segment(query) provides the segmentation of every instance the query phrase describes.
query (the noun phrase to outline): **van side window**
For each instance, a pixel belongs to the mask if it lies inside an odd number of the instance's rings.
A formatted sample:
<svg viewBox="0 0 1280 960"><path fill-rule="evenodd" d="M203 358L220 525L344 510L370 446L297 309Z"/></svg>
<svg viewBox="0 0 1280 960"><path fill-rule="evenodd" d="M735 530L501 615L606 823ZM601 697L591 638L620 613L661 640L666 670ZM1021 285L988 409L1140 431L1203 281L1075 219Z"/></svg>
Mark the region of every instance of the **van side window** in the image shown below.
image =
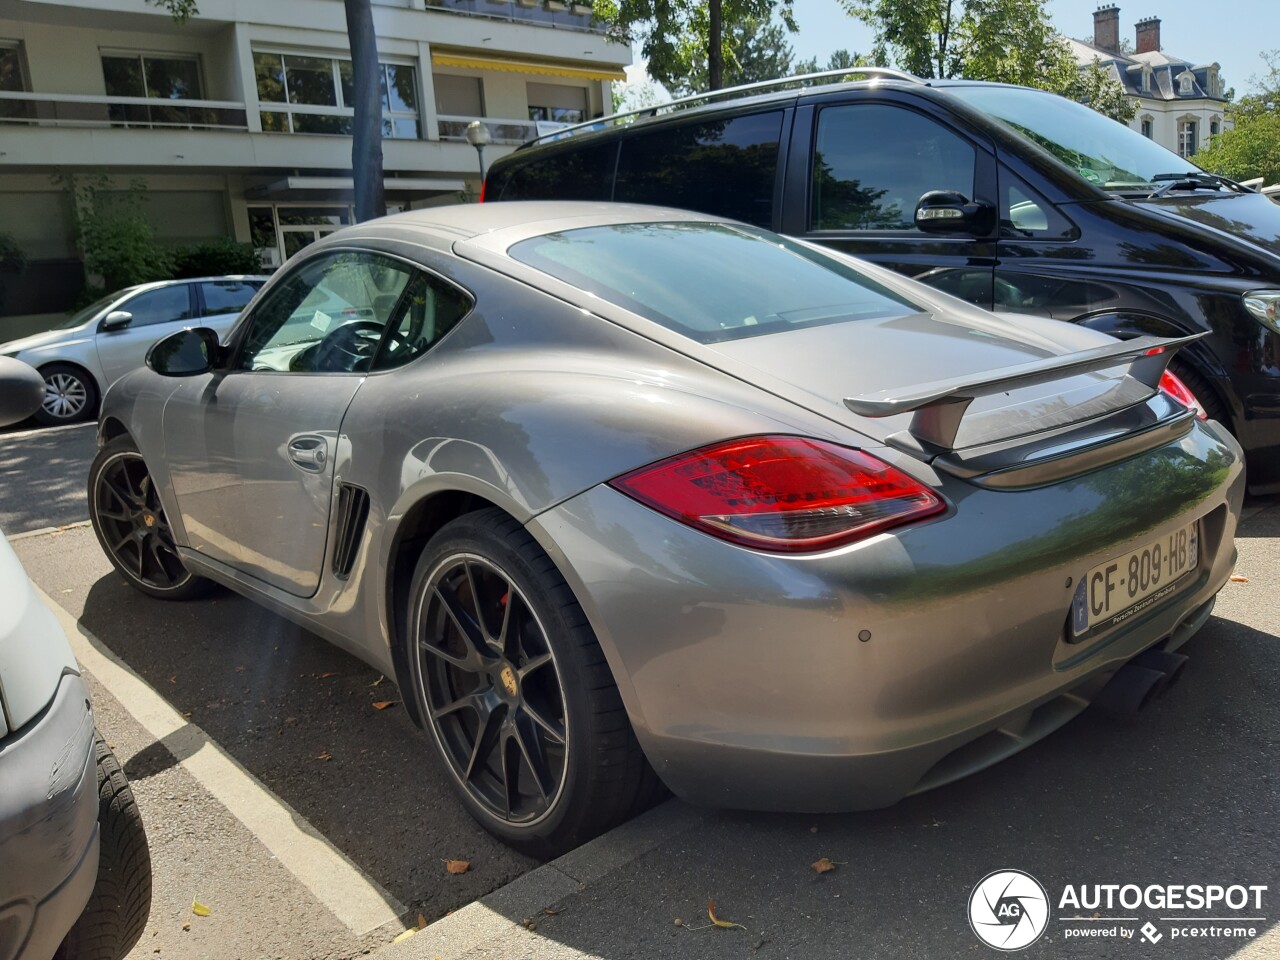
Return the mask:
<svg viewBox="0 0 1280 960"><path fill-rule="evenodd" d="M1063 240L1074 239L1078 234L1076 228L1047 201L1004 167L1000 171L1000 236L1005 239L1030 239Z"/></svg>
<svg viewBox="0 0 1280 960"><path fill-rule="evenodd" d="M772 227L772 208L783 114L782 110L669 126L623 137L613 200L620 202L647 203L676 207L736 219L767 228Z"/></svg>
<svg viewBox="0 0 1280 960"><path fill-rule="evenodd" d="M882 104L868 103L826 107L819 112L812 181L811 230L914 230L914 211L922 194L935 190L953 190L973 198L976 161L975 149L966 140L931 119L908 109Z"/></svg>
<svg viewBox="0 0 1280 960"><path fill-rule="evenodd" d="M597 144L574 145L571 141L568 147L553 147L544 156L538 149L532 150L529 161L509 167L505 183L490 183L487 200L587 200L608 201L610 197L618 146L616 141Z"/></svg>

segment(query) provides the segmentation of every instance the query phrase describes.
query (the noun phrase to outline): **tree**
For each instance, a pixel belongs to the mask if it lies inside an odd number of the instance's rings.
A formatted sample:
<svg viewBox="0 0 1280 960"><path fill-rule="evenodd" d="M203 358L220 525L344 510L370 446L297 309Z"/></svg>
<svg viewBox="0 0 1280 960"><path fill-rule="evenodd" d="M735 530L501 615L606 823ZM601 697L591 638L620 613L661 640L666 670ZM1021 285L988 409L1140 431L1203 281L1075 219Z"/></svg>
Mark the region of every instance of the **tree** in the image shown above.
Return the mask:
<svg viewBox="0 0 1280 960"><path fill-rule="evenodd" d="M793 71L796 75L843 69L850 69L861 66L872 66L871 60L863 55L851 52L843 48L835 51L829 56L825 65L820 65L816 57L805 60L799 61L794 65Z"/></svg>
<svg viewBox="0 0 1280 960"><path fill-rule="evenodd" d="M789 76L792 72L793 50L786 36L785 26L779 22L750 19L729 26L725 31L722 47L724 55L722 85L726 87ZM711 90L710 66L705 56L707 37L696 25L694 29L682 39L678 49L679 62L678 73L671 88L679 97Z"/></svg>
<svg viewBox="0 0 1280 960"><path fill-rule="evenodd" d="M1248 180L1261 176L1267 184L1280 183L1280 50L1274 50L1262 55L1269 69L1262 77L1252 77L1254 91L1229 107L1234 127L1211 138L1208 148L1195 156L1196 163L1206 169L1237 180Z"/></svg>
<svg viewBox="0 0 1280 960"><path fill-rule="evenodd" d="M1097 62L1081 71L1066 42L1056 32L1044 0L841 0L850 14L868 24L875 32L874 59L881 64L889 62L925 78L965 78L1037 87L1075 99L1125 124L1136 114L1136 106L1125 98L1123 88Z"/></svg>
<svg viewBox="0 0 1280 960"><path fill-rule="evenodd" d="M680 89L682 79L690 76L690 58L706 62L707 90L721 89L725 82L725 64L735 56L730 43L734 30L749 22L767 23L776 11L788 31L796 29L790 0L595 0L594 11L597 19L605 24L612 39L626 43L639 42L650 76L669 89Z"/></svg>
<svg viewBox="0 0 1280 960"><path fill-rule="evenodd" d="M352 163L355 192L356 220L361 221L385 215L385 187L383 177L381 83L379 77L379 65L370 0L344 0L351 56L355 114L353 124ZM168 11L176 23L183 23L199 13L197 0L146 0L151 4Z"/></svg>

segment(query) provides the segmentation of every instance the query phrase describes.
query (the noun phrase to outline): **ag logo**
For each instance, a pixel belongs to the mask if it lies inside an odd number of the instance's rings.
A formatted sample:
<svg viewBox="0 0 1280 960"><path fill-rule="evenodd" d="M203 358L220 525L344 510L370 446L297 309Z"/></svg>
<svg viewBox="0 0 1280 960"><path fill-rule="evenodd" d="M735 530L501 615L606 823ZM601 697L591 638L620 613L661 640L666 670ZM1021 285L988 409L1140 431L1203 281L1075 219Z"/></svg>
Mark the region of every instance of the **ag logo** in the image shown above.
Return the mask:
<svg viewBox="0 0 1280 960"><path fill-rule="evenodd" d="M1015 870L1001 870L989 874L975 886L969 900L968 911L971 927L980 940L997 950L1016 951L1029 946L1041 937L1047 927L1049 916L1048 897L1041 884L1028 874Z"/></svg>

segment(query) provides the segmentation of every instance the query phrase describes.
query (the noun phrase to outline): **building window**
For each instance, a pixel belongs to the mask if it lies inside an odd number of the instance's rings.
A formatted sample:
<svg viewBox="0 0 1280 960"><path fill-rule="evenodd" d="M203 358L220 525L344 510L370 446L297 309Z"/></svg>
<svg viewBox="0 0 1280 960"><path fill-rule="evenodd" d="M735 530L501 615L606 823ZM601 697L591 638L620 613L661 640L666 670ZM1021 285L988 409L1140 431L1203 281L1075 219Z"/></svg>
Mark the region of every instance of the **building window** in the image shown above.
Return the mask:
<svg viewBox="0 0 1280 960"><path fill-rule="evenodd" d="M479 77L437 74L432 77L438 115L476 118L485 116L482 81Z"/></svg>
<svg viewBox="0 0 1280 960"><path fill-rule="evenodd" d="M1198 123L1194 120L1184 120L1179 122L1178 129L1178 152L1180 157L1189 158L1196 153L1198 145Z"/></svg>
<svg viewBox="0 0 1280 960"><path fill-rule="evenodd" d="M1214 118L1210 123L1210 136L1212 137L1216 136L1221 132L1220 121Z"/></svg>
<svg viewBox="0 0 1280 960"><path fill-rule="evenodd" d="M107 96L182 101L203 99L199 60L195 57L124 53L103 53L100 59ZM189 109L145 104L113 103L108 106L108 117L112 122L145 125L188 125L192 119Z"/></svg>
<svg viewBox="0 0 1280 960"><path fill-rule="evenodd" d="M528 112L529 119L535 121L548 121L569 124L582 122L587 119L587 88L553 84L535 83L531 82L527 84Z"/></svg>
<svg viewBox="0 0 1280 960"><path fill-rule="evenodd" d="M350 135L354 116L352 71L349 59L255 51L254 60L262 129L267 132ZM383 135L390 138L420 139L420 131L415 68L408 65L379 63L383 120Z"/></svg>
<svg viewBox="0 0 1280 960"><path fill-rule="evenodd" d="M26 90L22 66L20 45L15 42L0 40L0 91L11 92L22 92Z"/></svg>
<svg viewBox="0 0 1280 960"><path fill-rule="evenodd" d="M1178 78L1180 87L1179 91L1180 95L1187 96L1193 93L1192 85L1195 77L1188 71L1180 74Z"/></svg>
<svg viewBox="0 0 1280 960"><path fill-rule="evenodd" d="M1141 134L1148 139L1153 139L1153 122L1151 118L1143 118L1141 121Z"/></svg>

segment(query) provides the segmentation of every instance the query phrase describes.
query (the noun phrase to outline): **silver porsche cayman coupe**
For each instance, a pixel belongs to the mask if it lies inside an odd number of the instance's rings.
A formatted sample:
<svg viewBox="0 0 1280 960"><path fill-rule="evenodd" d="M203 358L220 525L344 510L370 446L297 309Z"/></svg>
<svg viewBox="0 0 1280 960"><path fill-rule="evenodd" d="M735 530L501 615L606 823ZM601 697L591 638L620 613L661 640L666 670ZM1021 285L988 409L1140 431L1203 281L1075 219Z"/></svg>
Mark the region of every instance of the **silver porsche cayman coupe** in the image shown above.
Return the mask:
<svg viewBox="0 0 1280 960"><path fill-rule="evenodd" d="M658 208L583 203L500 204L421 210L347 228L305 249L265 286L224 341L205 328L171 334L106 395L89 486L92 524L122 577L152 598L191 598L215 582L262 602L395 677L467 809L489 830L522 849L548 855L595 835L669 790L697 802L743 808L825 811L877 807L978 770L1044 737L1094 701L1133 711L1159 692L1187 658L1174 652L1203 624L1232 568L1243 477L1240 449L1222 426L1203 419L1165 367L1183 339L1120 340L1064 323L991 314L879 268L739 223Z"/></svg>

